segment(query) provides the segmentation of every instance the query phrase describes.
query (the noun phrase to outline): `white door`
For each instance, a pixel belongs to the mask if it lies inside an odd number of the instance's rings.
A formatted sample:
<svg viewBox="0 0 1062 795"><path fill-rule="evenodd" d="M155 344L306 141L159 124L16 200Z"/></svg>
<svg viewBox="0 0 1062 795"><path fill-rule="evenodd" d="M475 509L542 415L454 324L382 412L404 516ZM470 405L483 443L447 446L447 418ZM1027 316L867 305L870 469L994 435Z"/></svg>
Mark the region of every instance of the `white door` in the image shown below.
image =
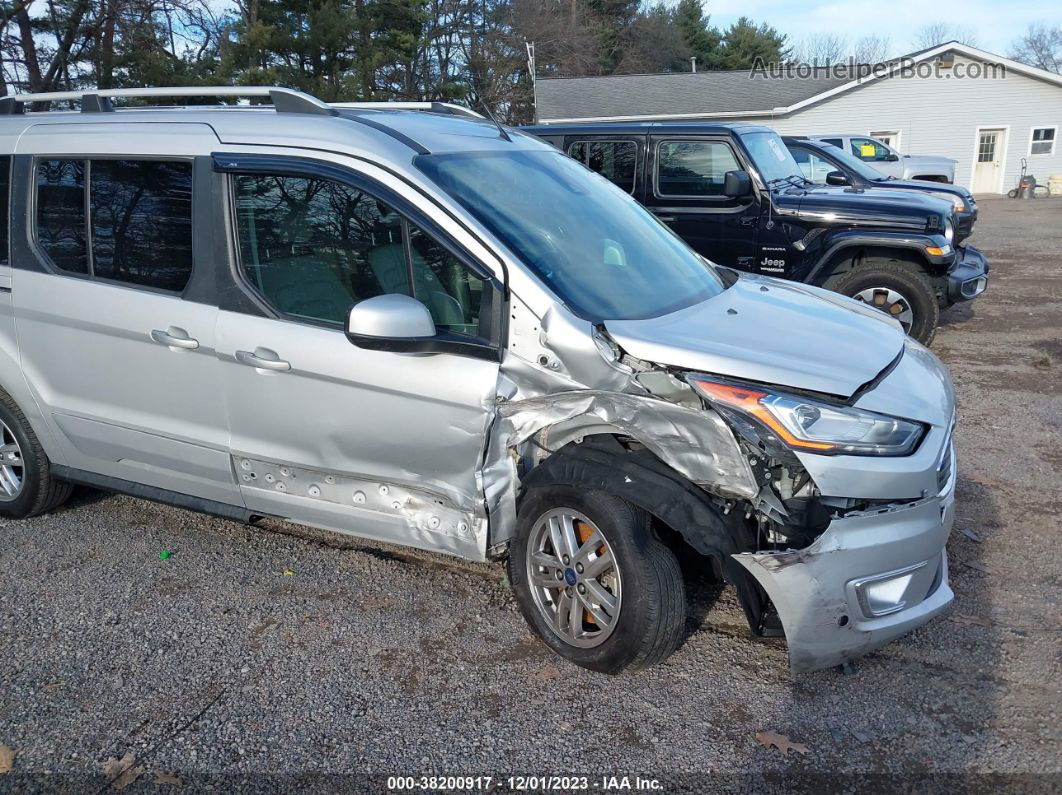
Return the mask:
<svg viewBox="0 0 1062 795"><path fill-rule="evenodd" d="M973 193L993 193L999 190L1003 151L1004 131L999 129L978 130L977 146L975 166L971 189Z"/></svg>

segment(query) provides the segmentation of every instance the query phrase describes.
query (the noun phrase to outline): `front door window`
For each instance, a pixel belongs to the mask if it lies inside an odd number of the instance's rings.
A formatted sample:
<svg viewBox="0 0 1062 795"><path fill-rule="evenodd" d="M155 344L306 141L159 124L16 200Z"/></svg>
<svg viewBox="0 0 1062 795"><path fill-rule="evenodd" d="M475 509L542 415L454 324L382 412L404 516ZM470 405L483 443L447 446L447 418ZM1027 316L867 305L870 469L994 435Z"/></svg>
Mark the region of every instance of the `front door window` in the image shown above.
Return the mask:
<svg viewBox="0 0 1062 795"><path fill-rule="evenodd" d="M398 293L412 296L427 306L438 328L448 332L478 337L484 280L386 203L356 187L328 179L272 175L235 175L234 179L241 270L247 282L279 313L300 320L341 327L350 305L378 295Z"/></svg>

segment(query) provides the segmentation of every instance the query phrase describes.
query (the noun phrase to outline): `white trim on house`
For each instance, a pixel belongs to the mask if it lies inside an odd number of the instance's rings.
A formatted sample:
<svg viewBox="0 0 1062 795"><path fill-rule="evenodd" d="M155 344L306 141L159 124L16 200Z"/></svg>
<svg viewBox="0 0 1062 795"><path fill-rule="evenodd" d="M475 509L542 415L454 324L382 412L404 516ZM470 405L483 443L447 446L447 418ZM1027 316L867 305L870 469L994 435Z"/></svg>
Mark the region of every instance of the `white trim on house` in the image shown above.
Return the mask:
<svg viewBox="0 0 1062 795"><path fill-rule="evenodd" d="M996 151L1002 153L997 183L992 191L977 191L981 193L1004 193L1003 182L1006 169L1007 153L1007 146L1009 145L1010 125L996 124L979 125L975 128L973 154L971 162L970 179L970 191L973 193L981 130L995 130L1002 131L1002 142L998 142Z"/></svg>
<svg viewBox="0 0 1062 795"><path fill-rule="evenodd" d="M892 77L913 65L929 61L946 52L952 52L976 60L995 63L1004 66L1008 73L1012 71L1036 79L1062 86L1062 75L1025 64L973 47L952 41L927 50L914 57L903 56L889 63L887 69L880 70L881 74L873 74L846 82L789 106L736 112L692 113L556 118L541 120L541 124L553 124L595 122L618 122L712 119L772 116L773 117L786 115L876 81Z"/></svg>
<svg viewBox="0 0 1062 795"><path fill-rule="evenodd" d="M1027 151L1027 156L1032 157L1053 156L1056 151L1058 129L1057 125L1031 125L1030 130L1029 143ZM1051 149L1047 152L1033 153L1032 149L1034 133L1038 130L1050 130L1054 131L1054 135L1051 140Z"/></svg>

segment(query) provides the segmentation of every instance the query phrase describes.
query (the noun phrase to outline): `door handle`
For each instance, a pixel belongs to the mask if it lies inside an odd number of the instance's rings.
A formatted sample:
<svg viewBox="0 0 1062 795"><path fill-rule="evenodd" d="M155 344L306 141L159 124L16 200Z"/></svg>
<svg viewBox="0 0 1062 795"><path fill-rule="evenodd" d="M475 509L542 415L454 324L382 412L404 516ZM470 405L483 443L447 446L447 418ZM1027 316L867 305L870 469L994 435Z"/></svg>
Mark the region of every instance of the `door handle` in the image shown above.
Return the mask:
<svg viewBox="0 0 1062 795"><path fill-rule="evenodd" d="M291 369L290 362L276 358L267 358L257 355L258 351L266 351L262 348L257 348L255 352L236 350L235 357L238 362L242 364L254 367L257 369L275 371L287 371Z"/></svg>
<svg viewBox="0 0 1062 795"><path fill-rule="evenodd" d="M194 350L198 348L199 344L198 340L189 337L184 330L171 326L167 330L153 329L150 333L152 340L159 344L165 345L171 348L176 348L188 350Z"/></svg>
<svg viewBox="0 0 1062 795"><path fill-rule="evenodd" d="M676 221L676 217L672 215L657 215L658 220L665 223L670 223Z"/></svg>

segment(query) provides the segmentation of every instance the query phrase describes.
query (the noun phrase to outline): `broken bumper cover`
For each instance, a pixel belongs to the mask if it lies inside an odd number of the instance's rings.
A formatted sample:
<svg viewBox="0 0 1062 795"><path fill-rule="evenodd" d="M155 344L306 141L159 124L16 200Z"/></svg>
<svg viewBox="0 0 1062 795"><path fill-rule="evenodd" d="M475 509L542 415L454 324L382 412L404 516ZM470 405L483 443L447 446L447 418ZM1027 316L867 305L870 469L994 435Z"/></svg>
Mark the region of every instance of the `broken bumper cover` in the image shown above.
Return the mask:
<svg viewBox="0 0 1062 795"><path fill-rule="evenodd" d="M954 477L937 497L836 518L812 546L796 551L747 553L734 556L764 588L781 617L789 650L791 668L795 672L811 671L837 665L865 654L918 627L942 612L954 598L949 586L945 547L954 519Z"/></svg>
<svg viewBox="0 0 1062 795"><path fill-rule="evenodd" d="M986 289L990 267L986 258L979 250L971 245L958 247L959 255L947 274L947 305L952 305L959 302L972 300L981 294Z"/></svg>

